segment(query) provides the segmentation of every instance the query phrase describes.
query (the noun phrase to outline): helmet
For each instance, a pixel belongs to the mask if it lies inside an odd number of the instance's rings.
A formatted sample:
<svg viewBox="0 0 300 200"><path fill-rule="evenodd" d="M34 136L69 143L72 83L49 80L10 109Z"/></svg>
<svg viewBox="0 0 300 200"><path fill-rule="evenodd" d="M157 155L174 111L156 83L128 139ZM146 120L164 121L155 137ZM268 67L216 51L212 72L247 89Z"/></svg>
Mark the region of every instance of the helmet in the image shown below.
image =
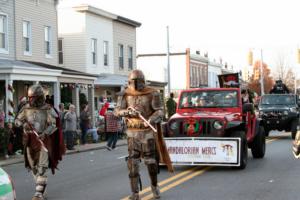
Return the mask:
<svg viewBox="0 0 300 200"><path fill-rule="evenodd" d="M33 85L29 87L28 91L28 95L29 103L31 106L38 107L44 104L45 102L45 97L43 87L41 85L35 84L37 85Z"/></svg>
<svg viewBox="0 0 300 200"><path fill-rule="evenodd" d="M128 77L128 87L134 90L138 90L139 91L144 89L145 85L145 78L143 72L140 70L135 70L131 71Z"/></svg>

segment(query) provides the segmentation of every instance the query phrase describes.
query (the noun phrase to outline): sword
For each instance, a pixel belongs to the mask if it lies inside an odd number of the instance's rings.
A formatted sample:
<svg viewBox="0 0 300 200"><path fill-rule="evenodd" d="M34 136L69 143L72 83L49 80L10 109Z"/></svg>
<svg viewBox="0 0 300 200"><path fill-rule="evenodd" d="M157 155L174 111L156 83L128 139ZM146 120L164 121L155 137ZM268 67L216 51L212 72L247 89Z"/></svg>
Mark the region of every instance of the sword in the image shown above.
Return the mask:
<svg viewBox="0 0 300 200"><path fill-rule="evenodd" d="M30 123L26 120L25 121L29 126L31 130L34 134L38 140L41 144L42 150L43 148L45 152L48 152L47 148L46 148L44 143L40 138L38 134L34 129Z"/></svg>
<svg viewBox="0 0 300 200"><path fill-rule="evenodd" d="M132 111L138 114L139 118L143 120L145 124L146 123L156 134L157 132L157 131L146 119L142 116L140 111L138 111L134 108L132 107L128 107L127 110Z"/></svg>

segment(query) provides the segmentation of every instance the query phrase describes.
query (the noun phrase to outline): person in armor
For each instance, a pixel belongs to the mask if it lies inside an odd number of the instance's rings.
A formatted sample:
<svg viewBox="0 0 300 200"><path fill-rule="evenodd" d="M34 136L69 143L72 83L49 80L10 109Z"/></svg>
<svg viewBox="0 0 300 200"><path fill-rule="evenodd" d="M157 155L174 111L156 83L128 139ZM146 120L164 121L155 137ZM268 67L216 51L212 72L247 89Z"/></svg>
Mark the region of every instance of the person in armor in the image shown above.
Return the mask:
<svg viewBox="0 0 300 200"><path fill-rule="evenodd" d="M283 80L276 80L275 84L271 90L270 89L270 94L289 94L290 92L288 88L282 81Z"/></svg>
<svg viewBox="0 0 300 200"><path fill-rule="evenodd" d="M154 133L145 122L138 117L140 113L151 124L156 124L160 122L164 116L163 111L163 106L160 98L160 94L155 90L145 85L145 78L143 72L139 70L133 70L129 75L128 86L125 90L120 92L116 108L114 112L117 117L125 117L127 127L128 157L127 161L130 183L132 194L129 199L135 200L139 200L139 185L140 179L139 168L140 160L143 156L144 161L147 166L151 182L151 187L154 198L160 198L160 192L157 183L158 166L157 162L156 145ZM128 109L133 108L135 109Z"/></svg>
<svg viewBox="0 0 300 200"><path fill-rule="evenodd" d="M17 115L15 121L15 125L19 127L23 127L23 138L24 148L25 166L31 170L36 183L35 192L32 200L43 200L47 183L47 177L46 173L48 168L51 168L53 175L55 170L65 151L59 117L58 116L58 112L50 105L45 102L45 98L44 91L41 85L32 85L28 91L28 102L22 108Z"/></svg>

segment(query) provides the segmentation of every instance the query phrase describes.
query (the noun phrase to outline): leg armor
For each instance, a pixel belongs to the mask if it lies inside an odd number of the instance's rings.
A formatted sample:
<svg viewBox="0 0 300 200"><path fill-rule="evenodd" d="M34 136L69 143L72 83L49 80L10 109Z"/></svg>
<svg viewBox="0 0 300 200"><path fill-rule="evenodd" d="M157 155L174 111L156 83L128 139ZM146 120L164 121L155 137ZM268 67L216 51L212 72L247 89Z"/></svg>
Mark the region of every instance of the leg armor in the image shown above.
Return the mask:
<svg viewBox="0 0 300 200"><path fill-rule="evenodd" d="M160 193L159 189L157 185L157 181L158 167L156 157L156 151L155 142L154 138L149 138L151 139L146 140L146 144L143 144L143 150L145 162L146 166L147 164L148 172L150 177L151 183L151 187L154 198L158 199L159 197L160 199Z"/></svg>
<svg viewBox="0 0 300 200"><path fill-rule="evenodd" d="M39 200L44 199L44 195L47 183L47 179L46 172L48 167L49 161L48 152L43 149L40 152L38 163L36 167L36 170L34 171L33 172L36 178L35 177L36 183L36 191L34 195L34 198Z"/></svg>
<svg viewBox="0 0 300 200"><path fill-rule="evenodd" d="M139 190L139 186L138 188L140 178L139 169L140 160L141 152L139 147L139 143L134 138L130 137L128 139L128 154L129 154L127 162L129 172L129 176L132 194L131 199L136 200L140 199L139 198L139 194L138 196Z"/></svg>

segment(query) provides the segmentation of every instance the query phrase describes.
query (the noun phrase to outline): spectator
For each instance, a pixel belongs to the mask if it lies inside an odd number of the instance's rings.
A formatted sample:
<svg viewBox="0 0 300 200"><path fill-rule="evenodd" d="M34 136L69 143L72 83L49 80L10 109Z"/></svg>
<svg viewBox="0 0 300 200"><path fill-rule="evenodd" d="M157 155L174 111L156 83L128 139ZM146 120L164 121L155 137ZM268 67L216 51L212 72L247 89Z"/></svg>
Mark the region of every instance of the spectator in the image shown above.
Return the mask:
<svg viewBox="0 0 300 200"><path fill-rule="evenodd" d="M4 154L5 158L9 158L8 153L8 149L9 137L7 129L3 127L0 127L0 148L1 152L0 153Z"/></svg>
<svg viewBox="0 0 300 200"><path fill-rule="evenodd" d="M64 105L65 104L61 103L59 105L59 115L60 123L63 133L63 135L65 143L66 143L65 129L65 125L64 120L65 122L64 118L65 112Z"/></svg>
<svg viewBox="0 0 300 200"><path fill-rule="evenodd" d="M19 98L19 102L20 101L18 106L17 109L17 113L19 113L19 112L27 102L27 98L24 96L23 96Z"/></svg>
<svg viewBox="0 0 300 200"><path fill-rule="evenodd" d="M242 104L249 103L249 95L247 90L245 89L244 88L241 92L242 100Z"/></svg>
<svg viewBox="0 0 300 200"><path fill-rule="evenodd" d="M75 106L71 104L69 107L69 111L64 115L65 125L65 134L64 132L66 141L66 146L68 150L73 150L74 148L74 135L76 134L77 126L77 117L75 111Z"/></svg>
<svg viewBox="0 0 300 200"><path fill-rule="evenodd" d="M0 111L0 127L3 128L4 128L5 116L5 115L4 111Z"/></svg>
<svg viewBox="0 0 300 200"><path fill-rule="evenodd" d="M120 123L120 119L113 114L113 109L108 109L105 115L106 127L106 132L108 136L108 138L106 148L109 150L115 149L117 141L118 137L118 132L121 128L120 129L121 124Z"/></svg>
<svg viewBox="0 0 300 200"><path fill-rule="evenodd" d="M99 113L100 116L104 116L109 106L109 103L107 102L106 101L100 110Z"/></svg>
<svg viewBox="0 0 300 200"><path fill-rule="evenodd" d="M10 123L7 123L8 140L8 147L7 145L8 151L7 150L8 154L9 155L13 155L15 151L15 148L16 136L13 129L13 124L9 122Z"/></svg>
<svg viewBox="0 0 300 200"><path fill-rule="evenodd" d="M173 98L174 98L174 93L170 93L170 96L166 103L167 109L168 118L170 118L174 113L175 115L176 111L177 104Z"/></svg>
<svg viewBox="0 0 300 200"><path fill-rule="evenodd" d="M81 144L83 144L83 146L86 142L86 135L90 125L90 118L88 110L88 105L84 104L83 107L83 109L80 115L80 120L81 136Z"/></svg>

